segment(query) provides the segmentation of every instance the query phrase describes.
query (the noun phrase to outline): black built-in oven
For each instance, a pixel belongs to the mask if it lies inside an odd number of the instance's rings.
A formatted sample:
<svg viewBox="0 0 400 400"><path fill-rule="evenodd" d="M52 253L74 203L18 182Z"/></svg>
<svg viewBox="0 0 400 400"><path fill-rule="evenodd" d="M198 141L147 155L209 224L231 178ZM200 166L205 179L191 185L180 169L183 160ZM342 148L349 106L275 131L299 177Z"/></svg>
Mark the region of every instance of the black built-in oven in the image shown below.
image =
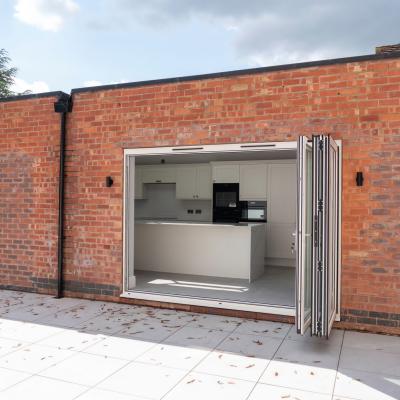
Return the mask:
<svg viewBox="0 0 400 400"><path fill-rule="evenodd" d="M213 222L238 223L241 219L241 209L239 199L239 183L213 183Z"/></svg>
<svg viewBox="0 0 400 400"><path fill-rule="evenodd" d="M267 205L266 201L240 201L241 213L241 222L266 222Z"/></svg>

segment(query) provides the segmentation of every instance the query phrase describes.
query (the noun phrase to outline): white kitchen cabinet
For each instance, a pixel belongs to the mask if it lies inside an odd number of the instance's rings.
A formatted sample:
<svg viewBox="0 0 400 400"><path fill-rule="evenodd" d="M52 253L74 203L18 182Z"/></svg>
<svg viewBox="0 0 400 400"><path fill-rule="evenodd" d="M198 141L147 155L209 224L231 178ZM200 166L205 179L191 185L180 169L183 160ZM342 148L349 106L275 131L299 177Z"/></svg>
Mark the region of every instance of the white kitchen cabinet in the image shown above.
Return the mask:
<svg viewBox="0 0 400 400"><path fill-rule="evenodd" d="M212 171L213 183L239 183L239 164L214 164Z"/></svg>
<svg viewBox="0 0 400 400"><path fill-rule="evenodd" d="M176 199L194 199L196 195L196 167L190 166L178 166L176 170Z"/></svg>
<svg viewBox="0 0 400 400"><path fill-rule="evenodd" d="M266 247L266 256L270 264L285 265L291 265L295 257L293 232L295 232L296 222L296 192L297 184L296 163L269 163L267 172L267 224Z"/></svg>
<svg viewBox="0 0 400 400"><path fill-rule="evenodd" d="M294 239L293 233L296 227L295 224L283 224L267 223L266 244L266 253L268 259L295 259L294 244Z"/></svg>
<svg viewBox="0 0 400 400"><path fill-rule="evenodd" d="M142 179L142 174L143 170L141 167L137 166L135 168L135 178L134 195L135 199L144 199L146 198L145 194L145 190Z"/></svg>
<svg viewBox="0 0 400 400"><path fill-rule="evenodd" d="M267 165L262 163L257 164L240 164L240 183L239 190L240 200L250 200L267 201Z"/></svg>
<svg viewBox="0 0 400 400"><path fill-rule="evenodd" d="M177 166L176 171L176 199L189 200L195 199L198 200L208 200L212 198L211 181L211 167L208 165L194 165L190 166Z"/></svg>
<svg viewBox="0 0 400 400"><path fill-rule="evenodd" d="M212 192L211 169L211 165L199 165L197 168L196 182L197 184L197 199L208 200L212 199Z"/></svg>
<svg viewBox="0 0 400 400"><path fill-rule="evenodd" d="M283 164L278 163L274 164L270 164L268 168L268 203L267 208L268 216L267 221L273 223L295 223L296 219L296 189L297 185L296 164Z"/></svg>
<svg viewBox="0 0 400 400"><path fill-rule="evenodd" d="M165 166L158 166L156 167L143 167L142 174L142 179L143 183L176 183L176 171L175 167Z"/></svg>

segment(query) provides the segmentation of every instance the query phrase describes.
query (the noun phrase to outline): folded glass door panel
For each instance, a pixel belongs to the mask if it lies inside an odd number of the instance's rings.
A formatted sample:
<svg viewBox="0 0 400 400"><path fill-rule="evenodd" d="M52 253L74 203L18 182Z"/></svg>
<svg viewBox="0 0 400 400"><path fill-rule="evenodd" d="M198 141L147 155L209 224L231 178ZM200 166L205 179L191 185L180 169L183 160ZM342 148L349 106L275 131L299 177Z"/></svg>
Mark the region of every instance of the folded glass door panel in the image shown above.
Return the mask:
<svg viewBox="0 0 400 400"><path fill-rule="evenodd" d="M311 323L312 279L312 223L313 219L312 196L313 173L312 166L312 148L311 141L306 137L301 136L298 140L297 175L297 209L296 256L296 324L298 333L304 334Z"/></svg>
<svg viewBox="0 0 400 400"><path fill-rule="evenodd" d="M338 148L333 139L328 136L313 136L313 243L312 262L313 266L312 281L311 334L319 336L328 337L336 315L338 280L338 199L339 178L338 173L339 166Z"/></svg>

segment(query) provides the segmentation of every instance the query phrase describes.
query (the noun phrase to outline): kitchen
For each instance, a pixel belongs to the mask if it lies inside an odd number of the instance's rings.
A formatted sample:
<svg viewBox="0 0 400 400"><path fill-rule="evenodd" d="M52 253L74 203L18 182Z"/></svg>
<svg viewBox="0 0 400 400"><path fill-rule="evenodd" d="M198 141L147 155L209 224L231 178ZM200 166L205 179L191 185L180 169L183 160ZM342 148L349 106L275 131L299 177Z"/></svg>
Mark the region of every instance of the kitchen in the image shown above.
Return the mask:
<svg viewBox="0 0 400 400"><path fill-rule="evenodd" d="M134 176L134 242L133 246L134 264L133 278L130 282L135 293L148 293L173 296L190 297L294 308L295 260L293 234L296 222L296 150L244 153L154 155L135 157L135 163L130 165Z"/></svg>

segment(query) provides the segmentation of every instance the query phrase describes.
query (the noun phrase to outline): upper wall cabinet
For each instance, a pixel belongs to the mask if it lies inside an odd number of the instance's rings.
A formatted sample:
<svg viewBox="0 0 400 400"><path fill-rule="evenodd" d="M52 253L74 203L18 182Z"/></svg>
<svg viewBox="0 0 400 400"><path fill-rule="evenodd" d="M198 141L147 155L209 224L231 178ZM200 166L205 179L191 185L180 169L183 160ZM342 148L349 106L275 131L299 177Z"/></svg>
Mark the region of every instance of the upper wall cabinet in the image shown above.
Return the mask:
<svg viewBox="0 0 400 400"><path fill-rule="evenodd" d="M208 163L208 165L199 165L197 168L196 182L197 184L197 193L198 199L203 199L205 200L212 199L212 188L211 171L211 167Z"/></svg>
<svg viewBox="0 0 400 400"><path fill-rule="evenodd" d="M214 183L239 183L239 164L214 164L212 170L212 177Z"/></svg>
<svg viewBox="0 0 400 400"><path fill-rule="evenodd" d="M176 198L184 200L208 200L212 198L211 168L210 165L203 165L177 166L176 171Z"/></svg>
<svg viewBox="0 0 400 400"><path fill-rule="evenodd" d="M239 188L240 196L240 200L248 201L250 200L267 201L267 164L240 164L240 184Z"/></svg>
<svg viewBox="0 0 400 400"><path fill-rule="evenodd" d="M143 167L142 174L142 183L176 183L176 171L175 167L167 166L158 166L154 167L153 166L149 167Z"/></svg>
<svg viewBox="0 0 400 400"><path fill-rule="evenodd" d="M145 194L145 190L142 179L142 174L143 170L140 166L136 166L135 169L135 178L134 195L135 199L144 199L146 198Z"/></svg>

